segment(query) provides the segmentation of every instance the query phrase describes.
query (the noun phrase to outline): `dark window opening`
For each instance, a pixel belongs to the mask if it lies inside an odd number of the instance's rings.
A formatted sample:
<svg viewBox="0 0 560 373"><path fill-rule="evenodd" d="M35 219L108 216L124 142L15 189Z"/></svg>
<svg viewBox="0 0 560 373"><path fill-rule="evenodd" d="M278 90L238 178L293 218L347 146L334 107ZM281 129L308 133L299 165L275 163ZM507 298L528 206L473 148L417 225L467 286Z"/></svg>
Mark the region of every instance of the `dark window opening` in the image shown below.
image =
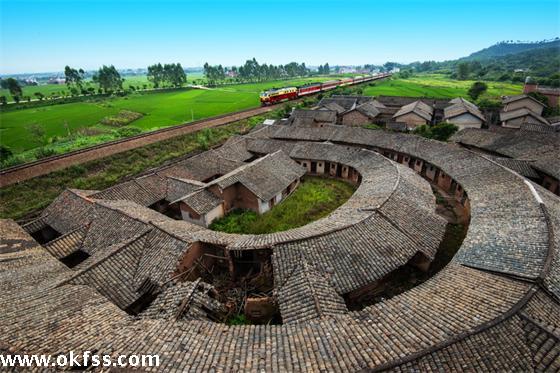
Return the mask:
<svg viewBox="0 0 560 373"><path fill-rule="evenodd" d="M213 175L201 181L204 183L207 183L216 179L224 175L222 174L217 174Z"/></svg>
<svg viewBox="0 0 560 373"><path fill-rule="evenodd" d="M136 316L137 315L149 307L156 298L158 294L157 292L147 292L142 295L134 302L128 307L125 310L128 314Z"/></svg>
<svg viewBox="0 0 560 373"><path fill-rule="evenodd" d="M175 220L182 220L181 212L178 203L171 205L165 200L161 200L147 207Z"/></svg>
<svg viewBox="0 0 560 373"><path fill-rule="evenodd" d="M76 266L84 261L90 257L90 255L84 251L82 250L78 250L65 257L60 259L61 262L67 266L67 267L72 268Z"/></svg>
<svg viewBox="0 0 560 373"><path fill-rule="evenodd" d="M315 162L311 162L311 173L316 173L317 171L317 163Z"/></svg>
<svg viewBox="0 0 560 373"><path fill-rule="evenodd" d="M43 245L61 236L61 233L57 231L53 228L52 227L47 225L48 226L46 226L40 230L33 233L31 235L36 241L42 245Z"/></svg>

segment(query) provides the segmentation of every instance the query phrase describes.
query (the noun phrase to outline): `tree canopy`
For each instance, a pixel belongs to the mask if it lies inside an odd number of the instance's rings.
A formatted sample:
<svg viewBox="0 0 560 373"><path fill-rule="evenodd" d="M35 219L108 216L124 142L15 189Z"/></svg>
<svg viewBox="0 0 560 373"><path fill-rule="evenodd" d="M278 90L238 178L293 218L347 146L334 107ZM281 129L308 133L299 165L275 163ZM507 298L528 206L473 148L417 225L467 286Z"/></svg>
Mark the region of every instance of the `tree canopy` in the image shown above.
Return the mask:
<svg viewBox="0 0 560 373"><path fill-rule="evenodd" d="M174 87L179 87L186 83L187 76L186 76L185 72L180 63L164 64L164 66L160 63L149 66L147 76L149 81L153 83L155 88L159 88L167 84Z"/></svg>
<svg viewBox="0 0 560 373"><path fill-rule="evenodd" d="M2 88L7 89L8 89L10 93L16 102L18 102L22 95L22 89L20 84L16 79L12 78L6 78L8 79L3 79L0 84Z"/></svg>
<svg viewBox="0 0 560 373"><path fill-rule="evenodd" d="M487 91L488 87L486 83L477 81L477 82L473 83L469 90L468 89L468 94L471 99L476 100L485 92Z"/></svg>
<svg viewBox="0 0 560 373"><path fill-rule="evenodd" d="M228 73L230 72L235 76L237 81L261 81L302 76L306 76L310 73L304 63L299 64L294 62L284 65L277 65L259 64L255 58L246 61L244 65L238 67L234 66L229 69L225 68L221 65L216 65L212 66L207 63L204 64L204 73L210 84L225 80Z"/></svg>
<svg viewBox="0 0 560 373"><path fill-rule="evenodd" d="M81 69L74 69L67 65L64 72L65 74L65 82L66 84L70 89L71 87L78 88L81 92L84 75L84 70L80 68Z"/></svg>
<svg viewBox="0 0 560 373"><path fill-rule="evenodd" d="M102 89L105 93L109 93L118 90L122 90L122 86L123 80L119 73L113 65L109 66L103 65L93 77L93 81L99 84L100 89Z"/></svg>

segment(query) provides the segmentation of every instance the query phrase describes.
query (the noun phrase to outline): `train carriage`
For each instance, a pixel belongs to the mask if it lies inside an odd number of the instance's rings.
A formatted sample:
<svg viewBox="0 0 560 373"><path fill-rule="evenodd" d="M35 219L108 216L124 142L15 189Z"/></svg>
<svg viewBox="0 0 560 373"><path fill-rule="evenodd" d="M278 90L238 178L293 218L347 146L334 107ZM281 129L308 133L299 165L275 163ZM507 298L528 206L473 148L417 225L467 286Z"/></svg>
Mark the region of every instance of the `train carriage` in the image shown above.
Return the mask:
<svg viewBox="0 0 560 373"><path fill-rule="evenodd" d="M333 80L321 83L309 83L300 87L295 87L275 88L265 91L260 94L260 101L263 106L270 105L281 102L295 99L309 95L334 89L338 87L358 84L391 76L391 73L379 73L375 74L366 74L362 76L357 76L353 78L343 78L339 80Z"/></svg>
<svg viewBox="0 0 560 373"><path fill-rule="evenodd" d="M321 84L322 83L319 82L315 83L310 83L305 85L298 88L298 95L299 97L312 94L317 93L321 91Z"/></svg>
<svg viewBox="0 0 560 373"><path fill-rule="evenodd" d="M284 101L295 99L298 97L298 87L287 87L285 88L272 89L265 91L260 94L260 100L262 105L268 105Z"/></svg>
<svg viewBox="0 0 560 373"><path fill-rule="evenodd" d="M351 78L343 78L345 79L341 79L340 82L339 86L345 86L352 85L353 83L353 79Z"/></svg>
<svg viewBox="0 0 560 373"><path fill-rule="evenodd" d="M333 81L329 81L322 83L321 90L324 91L325 91L336 88L338 85L339 87L340 81L338 80L331 80Z"/></svg>

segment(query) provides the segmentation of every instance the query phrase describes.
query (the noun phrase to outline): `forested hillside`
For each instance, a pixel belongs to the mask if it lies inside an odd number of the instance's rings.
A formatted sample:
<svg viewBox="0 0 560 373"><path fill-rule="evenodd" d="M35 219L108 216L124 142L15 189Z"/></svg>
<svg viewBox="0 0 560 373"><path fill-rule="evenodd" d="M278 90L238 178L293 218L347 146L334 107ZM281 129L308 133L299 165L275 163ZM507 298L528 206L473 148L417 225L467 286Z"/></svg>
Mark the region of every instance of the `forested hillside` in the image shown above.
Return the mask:
<svg viewBox="0 0 560 373"><path fill-rule="evenodd" d="M415 72L435 72L446 73L452 78L462 80L473 79L482 80L522 82L528 76L533 76L540 84L559 87L560 85L560 39L557 38L551 41L547 41L531 43L521 43L501 42L465 57L455 60L440 62L431 61L417 62L404 66Z"/></svg>
<svg viewBox="0 0 560 373"><path fill-rule="evenodd" d="M482 59L486 59L520 53L533 50L552 48L560 48L560 39L555 39L551 41L529 42L508 42L506 41L497 43L489 47L473 53L463 59L467 60Z"/></svg>

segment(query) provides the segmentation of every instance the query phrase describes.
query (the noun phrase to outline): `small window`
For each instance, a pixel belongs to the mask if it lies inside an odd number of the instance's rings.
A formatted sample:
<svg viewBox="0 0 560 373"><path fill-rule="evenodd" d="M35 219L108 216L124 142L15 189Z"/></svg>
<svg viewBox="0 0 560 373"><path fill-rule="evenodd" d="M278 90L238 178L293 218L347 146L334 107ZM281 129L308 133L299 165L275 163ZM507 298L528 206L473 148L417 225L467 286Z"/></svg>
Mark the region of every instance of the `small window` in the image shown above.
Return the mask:
<svg viewBox="0 0 560 373"><path fill-rule="evenodd" d="M61 262L67 266L67 267L72 268L76 266L84 261L90 257L90 255L84 251L82 250L78 250L65 257L60 259Z"/></svg>

